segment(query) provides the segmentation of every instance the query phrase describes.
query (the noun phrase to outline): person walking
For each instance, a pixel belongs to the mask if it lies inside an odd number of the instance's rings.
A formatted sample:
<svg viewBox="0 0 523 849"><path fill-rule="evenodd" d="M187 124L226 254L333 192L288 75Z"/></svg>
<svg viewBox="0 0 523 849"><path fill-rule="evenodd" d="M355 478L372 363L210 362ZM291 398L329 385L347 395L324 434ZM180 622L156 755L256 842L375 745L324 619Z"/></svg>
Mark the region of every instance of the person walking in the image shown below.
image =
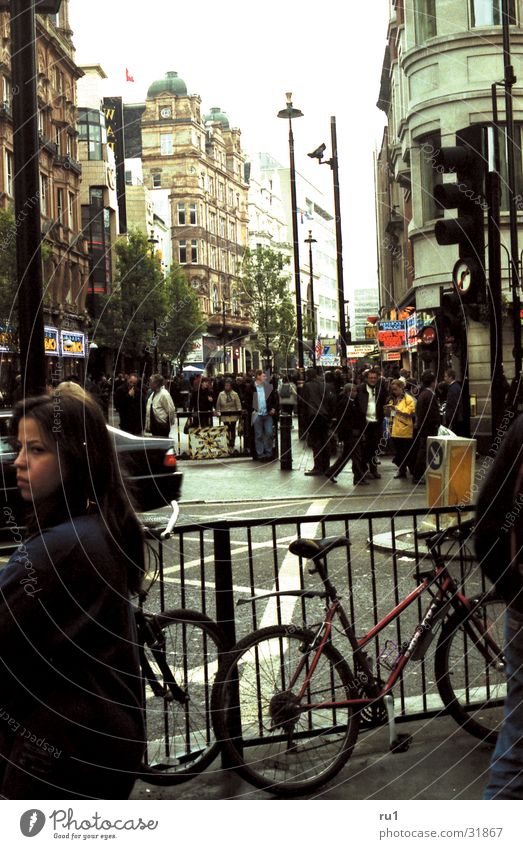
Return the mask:
<svg viewBox="0 0 523 849"><path fill-rule="evenodd" d="M227 427L229 452L233 453L236 434L236 426L237 422L241 416L242 407L239 395L233 388L232 380L227 378L224 380L224 389L219 393L216 404L216 412L220 417L220 421Z"/></svg>
<svg viewBox="0 0 523 849"><path fill-rule="evenodd" d="M256 370L252 400L251 423L254 430L255 452L255 459L262 461L268 461L272 459L273 453L273 438L274 428L273 419L277 414L279 409L277 392L267 380L267 375L261 370Z"/></svg>
<svg viewBox="0 0 523 849"><path fill-rule="evenodd" d="M330 464L330 424L335 412L336 398L334 391L324 380L320 378L315 368L308 368L306 380L303 390L303 405L306 431L313 454L314 461L312 469L305 472L305 476L318 476L327 474Z"/></svg>
<svg viewBox="0 0 523 849"><path fill-rule="evenodd" d="M444 423L450 430L458 436L466 436L464 417L463 398L463 393L462 386L456 379L456 372L452 369L446 369L444 376L445 382L448 386L447 396L445 402L445 410Z"/></svg>
<svg viewBox="0 0 523 849"><path fill-rule="evenodd" d="M150 378L149 384L151 390L147 400L146 408L145 433L155 436L168 437L170 432L171 427L175 424L176 418L176 409L174 403L170 394L164 386L164 379L162 375L158 374L153 374Z"/></svg>
<svg viewBox="0 0 523 849"><path fill-rule="evenodd" d="M212 423L214 404L214 398L212 388L208 379L203 377L197 383L196 388L192 391L189 407L191 414L191 427L211 427Z"/></svg>
<svg viewBox="0 0 523 849"><path fill-rule="evenodd" d="M362 463L362 440L361 436L365 423L356 402L357 386L352 383L347 383L339 393L335 413L335 433L343 445L341 456L325 472L326 477L333 483L337 483L337 477L351 458L352 459L353 485L367 485L365 478L365 470Z"/></svg>
<svg viewBox="0 0 523 849"><path fill-rule="evenodd" d="M507 684L503 721L492 758L487 786L483 797L488 800L523 800L523 510L523 416L519 415L505 435L478 496L474 534L477 560L482 570L493 583L507 605L504 628L505 634L504 658L506 666Z"/></svg>
<svg viewBox="0 0 523 849"><path fill-rule="evenodd" d="M124 799L130 795L144 751L144 726L136 627L129 596L140 591L144 570L144 547L141 529L123 485L112 440L97 402L78 386L62 387L51 395L19 401L13 412L12 426L16 439L17 486L27 509L28 536L0 574L0 624L2 709L5 721L0 724L0 796L5 799Z"/></svg>
<svg viewBox="0 0 523 849"><path fill-rule="evenodd" d="M386 413L389 412L392 421L391 428L391 436L394 453L393 462L398 468L395 479L407 478L407 469L413 474L415 462L415 457L412 450L414 442L414 425L416 402L405 390L403 383L400 379L390 381L391 397L384 409Z"/></svg>
<svg viewBox="0 0 523 849"><path fill-rule="evenodd" d="M281 412L291 416L291 421L290 426L292 430L292 414L296 411L298 403L298 396L296 387L294 383L290 381L289 376L283 376L281 385L278 391L279 400Z"/></svg>
<svg viewBox="0 0 523 849"><path fill-rule="evenodd" d="M387 395L385 385L377 368L369 368L364 377L364 382L357 387L356 401L359 411L365 422L363 434L362 460L364 469L372 477L378 479L382 476L377 472L380 450L380 441L384 436L384 406Z"/></svg>
<svg viewBox="0 0 523 849"><path fill-rule="evenodd" d="M421 389L416 404L415 429L415 444L412 449L415 453L415 462L412 480L415 484L424 482L424 477L426 465L427 437L436 436L441 422L439 403L435 393L436 377L431 371L424 371L421 376Z"/></svg>
<svg viewBox="0 0 523 849"><path fill-rule="evenodd" d="M114 403L120 419L120 429L135 435L142 434L145 421L145 405L146 401L143 393L140 379L136 373L130 374L126 383L119 387L115 394Z"/></svg>

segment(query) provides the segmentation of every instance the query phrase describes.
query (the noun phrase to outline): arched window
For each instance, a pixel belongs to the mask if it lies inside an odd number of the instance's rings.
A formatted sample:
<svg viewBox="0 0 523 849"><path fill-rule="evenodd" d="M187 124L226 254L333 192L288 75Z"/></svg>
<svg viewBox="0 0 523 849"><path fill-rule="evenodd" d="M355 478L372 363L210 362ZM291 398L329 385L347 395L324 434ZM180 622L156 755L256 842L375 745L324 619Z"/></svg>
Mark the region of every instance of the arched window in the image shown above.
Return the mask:
<svg viewBox="0 0 523 849"><path fill-rule="evenodd" d="M214 285L212 295L212 304L213 314L215 314L219 312L219 304L218 289L216 285Z"/></svg>

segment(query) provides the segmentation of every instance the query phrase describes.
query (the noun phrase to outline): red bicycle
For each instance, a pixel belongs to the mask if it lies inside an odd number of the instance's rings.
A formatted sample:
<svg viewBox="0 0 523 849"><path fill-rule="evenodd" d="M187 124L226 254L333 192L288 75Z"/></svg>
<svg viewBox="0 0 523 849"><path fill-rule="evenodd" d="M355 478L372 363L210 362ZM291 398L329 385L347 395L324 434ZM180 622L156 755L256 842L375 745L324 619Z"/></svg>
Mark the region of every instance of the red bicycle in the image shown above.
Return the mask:
<svg viewBox="0 0 523 849"><path fill-rule="evenodd" d="M439 634L435 654L435 679L444 710L472 735L493 743L501 722L506 688L502 636L504 603L491 592L472 599L465 596L447 568L450 552L441 553L444 542L465 547L473 523L463 521L458 527L416 536L427 541L434 567L416 576L421 583L363 636L358 636L327 573L326 554L336 548L351 545L346 537L294 540L288 550L312 563L311 573L318 573L324 590L286 590L239 601L243 604L278 595L325 598L325 614L321 623L311 629L288 625L265 627L239 641L218 675L212 694L213 724L231 765L251 784L277 794L291 796L311 792L332 779L350 758L361 726L373 726L388 722L390 733L390 749L395 752L405 750L411 738L397 733L392 691L410 660L422 660L437 630ZM388 659L389 678L383 682L375 671L368 651L376 635L405 612L424 593L431 595L431 601L409 640L396 647L395 657ZM336 633L349 642L351 665L334 644Z"/></svg>

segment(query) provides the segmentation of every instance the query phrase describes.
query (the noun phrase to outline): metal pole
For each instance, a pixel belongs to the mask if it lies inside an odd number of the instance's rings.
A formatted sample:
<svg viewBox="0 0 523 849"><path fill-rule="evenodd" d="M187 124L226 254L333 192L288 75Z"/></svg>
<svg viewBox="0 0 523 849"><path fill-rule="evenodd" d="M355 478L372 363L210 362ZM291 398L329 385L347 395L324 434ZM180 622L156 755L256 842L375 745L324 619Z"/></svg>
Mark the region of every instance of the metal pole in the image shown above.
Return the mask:
<svg viewBox="0 0 523 849"><path fill-rule="evenodd" d="M318 242L312 236L312 231L309 229L309 238L304 240L309 246L309 264L310 286L310 305L311 313L312 359L313 367L316 367L316 324L315 317L314 294L313 265L312 244Z"/></svg>
<svg viewBox="0 0 523 849"><path fill-rule="evenodd" d="M296 181L294 147L294 141L292 127L292 120L289 116L289 138L290 172L293 243L295 289L297 330L298 356L298 365L300 369L304 369L304 354L301 291L301 283L299 251L298 230Z"/></svg>
<svg viewBox="0 0 523 849"><path fill-rule="evenodd" d="M44 320L43 315L43 283L41 249L40 189L36 52L36 25L34 0L11 0L11 69L13 92L13 138L16 235L20 360L24 396L42 394L45 390Z"/></svg>
<svg viewBox="0 0 523 849"><path fill-rule="evenodd" d="M521 327L518 264L518 242L515 177L514 137L515 133L513 111L512 89L517 80L511 63L508 0L502 0L502 16L503 48L505 75L504 81L505 93L506 127L510 225L510 240L513 319L514 357L515 375L516 379L521 380L522 357L521 346Z"/></svg>
<svg viewBox="0 0 523 849"><path fill-rule="evenodd" d="M343 265L342 240L341 215L338 162L336 119L333 115L330 119L331 125L331 146L332 150L331 163L331 167L333 174L335 218L336 243L337 255L337 278L338 298L339 332L341 344L341 365L346 367L347 363L347 347L346 328L344 306L344 288Z"/></svg>
<svg viewBox="0 0 523 849"><path fill-rule="evenodd" d="M226 304L224 300L222 303L222 323L223 345L223 373L225 376L226 366Z"/></svg>
<svg viewBox="0 0 523 849"><path fill-rule="evenodd" d="M496 84L492 85L492 105L493 119L492 123L493 161L489 161L489 172L487 176L488 224L488 241L489 273L488 280L490 331L491 389L491 427L492 443L494 444L497 430L503 416L504 406L504 394L502 380L503 343L502 332L502 312L501 307L502 297L501 254L500 221L500 159Z"/></svg>

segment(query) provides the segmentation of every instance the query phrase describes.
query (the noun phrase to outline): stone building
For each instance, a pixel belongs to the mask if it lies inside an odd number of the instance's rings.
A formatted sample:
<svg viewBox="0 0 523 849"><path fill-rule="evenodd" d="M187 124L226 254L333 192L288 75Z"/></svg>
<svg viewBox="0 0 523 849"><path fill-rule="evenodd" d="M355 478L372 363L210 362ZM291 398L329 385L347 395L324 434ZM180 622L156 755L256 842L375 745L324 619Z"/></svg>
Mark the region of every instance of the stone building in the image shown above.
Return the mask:
<svg viewBox="0 0 523 849"><path fill-rule="evenodd" d="M413 331L409 344L399 344L403 365L415 365L419 372L429 365L441 375L444 367L454 366L463 382L465 394L478 401L470 407L471 431L482 441L488 438L490 411L490 364L488 323L482 310L457 302L451 273L458 256L458 245L438 246L435 237L435 223L447 214L434 200L435 185L454 180L435 166L434 151L456 144L456 132L475 124L486 128L492 120L491 84L504 78L500 0L391 0L387 47L385 53L378 105L387 115L387 124L376 166L376 186L379 264L382 318L404 321L408 312ZM512 61L518 82L523 77L523 0L510 0ZM501 228L502 248L509 249L506 145L501 144ZM521 136L523 117L519 87L515 88L515 116L518 154L516 164L517 192L522 187ZM426 324L434 324L438 343L431 348L417 344L416 332ZM505 370L510 380L512 359L510 321L504 326ZM503 295L509 299L508 263L503 261ZM505 120L504 99L499 95L499 120L502 127Z"/></svg>
<svg viewBox="0 0 523 849"><path fill-rule="evenodd" d="M76 121L76 84L83 74L74 61L74 52L68 14L68 0L63 0L60 13L56 15L37 15L37 39L36 44L40 182L40 200L45 297L46 351L49 377L76 372L83 373L86 358L88 319L86 311L86 300L89 265L87 245L83 237L79 201L82 169L79 161ZM19 94L13 91L10 68L10 13L0 12L0 203L3 209L13 209L13 162L12 99ZM2 383L9 383L12 376L7 368L2 376ZM11 360L13 369L17 368L16 355Z"/></svg>
<svg viewBox="0 0 523 849"><path fill-rule="evenodd" d="M124 109L127 153L142 157L143 184L151 193L155 213L167 224L171 233L172 259L181 265L198 293L207 324L209 346L217 351L209 365L223 364L223 349L227 354L226 370L238 370L244 363L242 356L243 341L249 330L249 317L240 297L239 282L242 257L247 243L247 188L244 172L245 158L241 146L241 131L230 125L227 115L216 107L202 115L200 95L188 95L186 83L175 72L168 72L165 77L152 83L148 90L144 108L134 104ZM138 115L140 122L140 137L138 145L137 132Z"/></svg>

